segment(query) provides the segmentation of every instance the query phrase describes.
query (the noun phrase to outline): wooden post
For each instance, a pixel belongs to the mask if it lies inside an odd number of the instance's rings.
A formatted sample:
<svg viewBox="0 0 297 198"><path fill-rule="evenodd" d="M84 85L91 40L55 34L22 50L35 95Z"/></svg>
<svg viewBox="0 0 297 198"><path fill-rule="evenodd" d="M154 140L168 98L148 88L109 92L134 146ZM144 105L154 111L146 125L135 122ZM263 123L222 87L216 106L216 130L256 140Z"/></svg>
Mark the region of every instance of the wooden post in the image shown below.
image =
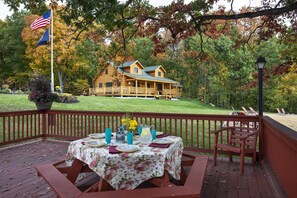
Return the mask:
<svg viewBox="0 0 297 198"><path fill-rule="evenodd" d="M156 92L156 82L154 82L154 96Z"/></svg>
<svg viewBox="0 0 297 198"><path fill-rule="evenodd" d="M136 91L135 89L136 93L136 98L138 95L138 82L136 78Z"/></svg>
<svg viewBox="0 0 297 198"><path fill-rule="evenodd" d="M147 81L145 81L145 97L147 97Z"/></svg>
<svg viewBox="0 0 297 198"><path fill-rule="evenodd" d="M120 91L121 97L123 97L123 86L121 84Z"/></svg>
<svg viewBox="0 0 297 198"><path fill-rule="evenodd" d="M46 128L47 130L46 121L46 115L47 111L42 111L42 140L45 140L46 138L46 133L47 135L46 131L47 133Z"/></svg>

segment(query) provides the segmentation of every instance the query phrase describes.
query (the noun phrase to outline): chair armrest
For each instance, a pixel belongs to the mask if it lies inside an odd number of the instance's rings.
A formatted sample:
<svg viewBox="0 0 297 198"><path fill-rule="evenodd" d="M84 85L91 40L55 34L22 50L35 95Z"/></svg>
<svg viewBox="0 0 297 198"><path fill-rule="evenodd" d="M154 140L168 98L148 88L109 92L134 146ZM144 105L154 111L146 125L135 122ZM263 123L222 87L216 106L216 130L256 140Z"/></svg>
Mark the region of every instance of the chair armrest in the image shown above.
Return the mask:
<svg viewBox="0 0 297 198"><path fill-rule="evenodd" d="M243 135L244 136L240 137L240 140L244 140L251 136L258 134L258 129L257 131Z"/></svg>
<svg viewBox="0 0 297 198"><path fill-rule="evenodd" d="M221 128L217 130L212 131L209 133L216 134L217 134L224 131L232 130L233 129L234 131L235 127L223 127L225 128Z"/></svg>

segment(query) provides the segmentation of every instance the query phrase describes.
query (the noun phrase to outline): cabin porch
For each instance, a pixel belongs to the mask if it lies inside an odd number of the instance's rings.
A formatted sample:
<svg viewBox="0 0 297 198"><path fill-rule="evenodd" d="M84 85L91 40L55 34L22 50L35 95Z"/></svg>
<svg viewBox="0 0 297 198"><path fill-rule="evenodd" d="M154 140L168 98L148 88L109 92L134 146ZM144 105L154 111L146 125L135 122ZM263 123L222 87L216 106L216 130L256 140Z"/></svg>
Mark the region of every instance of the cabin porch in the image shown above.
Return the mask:
<svg viewBox="0 0 297 198"><path fill-rule="evenodd" d="M176 98L180 98L182 95L182 87L176 84L160 82L155 82L133 79L126 79L126 80L121 87L121 85L118 86L113 83L107 83L104 85L99 86L94 89L90 88L89 93L90 95L94 94L95 95L106 96L129 97L144 97L163 98L167 99Z"/></svg>

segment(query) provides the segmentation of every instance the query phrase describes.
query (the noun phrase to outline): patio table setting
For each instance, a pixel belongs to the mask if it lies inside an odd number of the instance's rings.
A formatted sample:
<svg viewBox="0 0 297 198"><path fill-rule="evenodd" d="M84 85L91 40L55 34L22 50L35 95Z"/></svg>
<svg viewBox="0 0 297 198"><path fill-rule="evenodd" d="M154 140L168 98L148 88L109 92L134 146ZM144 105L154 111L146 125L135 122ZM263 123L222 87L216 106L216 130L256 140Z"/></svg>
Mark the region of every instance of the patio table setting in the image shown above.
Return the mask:
<svg viewBox="0 0 297 198"><path fill-rule="evenodd" d="M111 129L107 128L104 133L89 134L87 137L70 142L66 156L66 163L70 166L76 163L85 164L93 171L112 187L116 190L131 190L135 188L145 181L156 178L166 177L167 183L169 183L169 176L179 181L181 170L181 161L183 149L183 143L180 137L173 136L152 130L150 132L151 137L148 141L143 138L145 133L145 128L138 130L138 134L133 134L131 139L127 133L120 132L120 128L117 133L111 133ZM122 141L118 139L120 133L122 133ZM144 131L142 135L140 131Z"/></svg>

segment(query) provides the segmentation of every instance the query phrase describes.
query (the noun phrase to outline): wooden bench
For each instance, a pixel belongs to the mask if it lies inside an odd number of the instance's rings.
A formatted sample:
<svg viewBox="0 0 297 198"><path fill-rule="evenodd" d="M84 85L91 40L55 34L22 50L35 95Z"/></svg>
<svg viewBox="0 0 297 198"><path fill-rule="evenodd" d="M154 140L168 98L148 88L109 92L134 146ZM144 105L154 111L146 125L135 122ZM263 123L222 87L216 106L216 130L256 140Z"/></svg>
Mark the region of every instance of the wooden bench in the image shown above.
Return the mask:
<svg viewBox="0 0 297 198"><path fill-rule="evenodd" d="M82 192L70 181L61 173L55 165L59 163L52 164L48 164L38 165L35 167L39 176L42 176L48 183L52 189L56 192L58 197L69 198L79 197L88 198L94 197L107 198L119 198L117 197L126 198L140 198L138 197L146 198L153 197L164 198L168 197L189 198L200 197L201 190L203 185L203 181L207 164L208 158L207 156L201 156L195 157L192 161L192 166L186 178L184 185L180 186L161 187L145 188L130 190L105 191L99 192ZM64 167L62 170L67 171ZM186 165L190 165L187 162Z"/></svg>

